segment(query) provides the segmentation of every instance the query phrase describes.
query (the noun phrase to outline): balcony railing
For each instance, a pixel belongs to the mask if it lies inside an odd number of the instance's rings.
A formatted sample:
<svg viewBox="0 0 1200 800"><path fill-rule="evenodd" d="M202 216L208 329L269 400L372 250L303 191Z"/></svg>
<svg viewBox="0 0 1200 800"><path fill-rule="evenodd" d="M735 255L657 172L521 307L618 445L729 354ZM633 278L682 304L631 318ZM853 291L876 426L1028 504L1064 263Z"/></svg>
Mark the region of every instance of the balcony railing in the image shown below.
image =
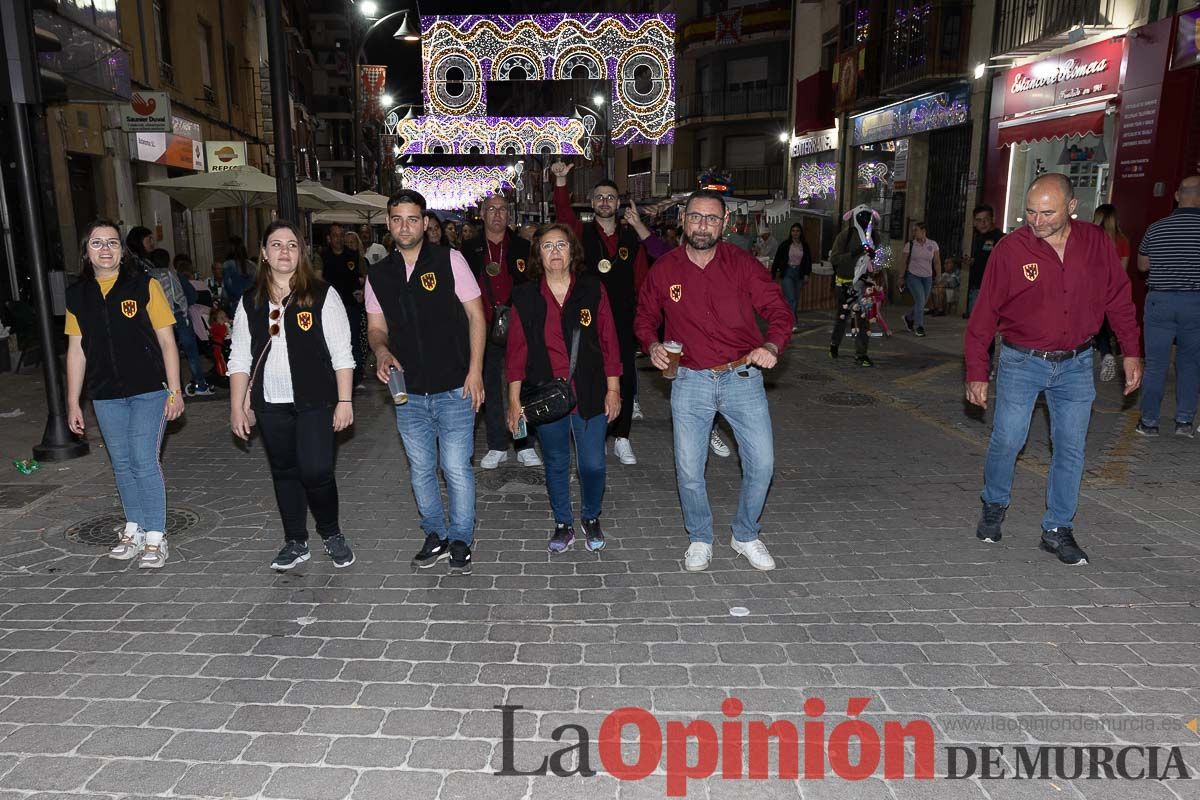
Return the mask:
<svg viewBox="0 0 1200 800"><path fill-rule="evenodd" d="M745 116L755 114L787 113L790 88L782 84L769 86L738 90L688 94L679 98L677 105L677 117L680 122L694 118L738 116Z"/></svg>
<svg viewBox="0 0 1200 800"><path fill-rule="evenodd" d="M1118 9L1118 0L997 0L996 17L993 35L992 55L1032 55L1066 42L1057 40L1081 23L1086 28L1111 28Z"/></svg>
<svg viewBox="0 0 1200 800"><path fill-rule="evenodd" d="M925 84L961 76L966 72L970 24L970 6L960 2L930 3L915 0L908 9L898 8L891 25L885 30L881 89L885 93L903 90L908 94Z"/></svg>
<svg viewBox="0 0 1200 800"><path fill-rule="evenodd" d="M770 194L776 191L785 189L786 172L783 164L726 168L721 171L728 175L735 195L754 194ZM670 188L672 192L689 192L698 188L700 176L709 172L695 168L682 168L672 170Z"/></svg>

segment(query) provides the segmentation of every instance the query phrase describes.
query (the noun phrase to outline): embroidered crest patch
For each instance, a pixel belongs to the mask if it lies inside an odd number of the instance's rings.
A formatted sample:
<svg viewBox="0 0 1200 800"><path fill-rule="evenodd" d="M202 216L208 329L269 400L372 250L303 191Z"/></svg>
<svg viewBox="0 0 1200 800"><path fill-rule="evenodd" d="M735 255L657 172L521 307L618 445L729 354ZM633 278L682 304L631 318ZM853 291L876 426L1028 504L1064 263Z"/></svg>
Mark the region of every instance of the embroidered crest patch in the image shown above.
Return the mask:
<svg viewBox="0 0 1200 800"><path fill-rule="evenodd" d="M130 299L122 301L120 308L123 315L128 318L132 319L137 314L138 305L135 300Z"/></svg>
<svg viewBox="0 0 1200 800"><path fill-rule="evenodd" d="M524 259L517 258L515 263L517 268L518 272L524 272L526 268L526 263Z"/></svg>
<svg viewBox="0 0 1200 800"><path fill-rule="evenodd" d="M679 302L682 295L682 284L676 284L669 287L669 293L670 299L675 302Z"/></svg>
<svg viewBox="0 0 1200 800"><path fill-rule="evenodd" d="M1032 282L1036 280L1039 274L1039 268L1037 263L1031 263L1023 266L1022 268L1024 276L1028 281Z"/></svg>
<svg viewBox="0 0 1200 800"><path fill-rule="evenodd" d="M436 275L433 271L420 275L420 282L423 288L431 292L435 289L437 284Z"/></svg>
<svg viewBox="0 0 1200 800"><path fill-rule="evenodd" d="M311 312L305 311L297 313L297 323L300 329L305 332L309 331L313 323L313 317Z"/></svg>
<svg viewBox="0 0 1200 800"><path fill-rule="evenodd" d="M627 260L630 254L628 248L622 245L618 250L618 255L621 260Z"/></svg>
<svg viewBox="0 0 1200 800"><path fill-rule="evenodd" d="M580 310L580 324L585 327L590 326L593 318L590 309L584 308Z"/></svg>

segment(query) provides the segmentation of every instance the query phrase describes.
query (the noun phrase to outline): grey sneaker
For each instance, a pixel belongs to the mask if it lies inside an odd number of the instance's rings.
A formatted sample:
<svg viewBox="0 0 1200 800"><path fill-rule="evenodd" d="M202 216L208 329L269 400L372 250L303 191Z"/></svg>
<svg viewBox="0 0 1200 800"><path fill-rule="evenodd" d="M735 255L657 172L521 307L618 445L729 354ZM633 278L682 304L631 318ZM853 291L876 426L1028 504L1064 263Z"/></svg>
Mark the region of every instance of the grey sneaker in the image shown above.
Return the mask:
<svg viewBox="0 0 1200 800"><path fill-rule="evenodd" d="M1175 435L1188 438L1194 438L1195 434L1195 429L1193 423L1189 422L1184 423L1176 422L1175 425Z"/></svg>
<svg viewBox="0 0 1200 800"><path fill-rule="evenodd" d="M1159 429L1158 425L1147 425L1142 421L1140 419L1135 428L1135 432L1140 435L1147 437L1159 437Z"/></svg>
<svg viewBox="0 0 1200 800"><path fill-rule="evenodd" d="M983 502L981 516L977 526L976 537L982 541L990 543L998 543L1002 536L1002 525L1008 507L1002 505Z"/></svg>

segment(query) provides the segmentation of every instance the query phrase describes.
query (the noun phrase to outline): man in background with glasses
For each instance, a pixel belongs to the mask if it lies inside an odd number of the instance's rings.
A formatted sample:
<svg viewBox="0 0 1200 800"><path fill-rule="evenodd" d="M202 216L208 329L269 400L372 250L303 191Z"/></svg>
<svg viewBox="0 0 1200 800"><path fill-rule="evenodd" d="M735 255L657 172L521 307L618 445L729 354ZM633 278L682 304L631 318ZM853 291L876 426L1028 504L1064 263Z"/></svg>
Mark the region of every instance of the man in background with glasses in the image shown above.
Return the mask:
<svg viewBox="0 0 1200 800"><path fill-rule="evenodd" d="M710 433L716 413L721 413L732 427L742 460L743 476L737 512L733 520L731 547L759 570L773 570L776 564L761 539L759 522L773 475L773 436L761 370L773 368L790 335L794 318L779 288L754 256L720 239L728 217L722 195L710 190L698 190L689 197L683 213L685 246L660 257L641 288L635 325L636 334L655 367L666 370L670 363L667 349L658 339L658 328L664 321L667 340L683 345L678 371L670 392L677 480L685 527L691 542L683 563L688 571L706 570L712 557L713 517L707 494L705 472ZM767 336L761 334L755 315L768 321Z"/></svg>
<svg viewBox="0 0 1200 800"><path fill-rule="evenodd" d="M635 359L637 345L633 330L639 288L649 270L647 251L643 244L658 245L651 254L656 257L668 247L655 237L635 214L626 216L629 226L619 226L617 215L620 205L618 187L610 180L602 180L593 187L590 198L595 220L585 224L579 220L571 206L566 177L574 166L557 160L550 168L554 181L555 220L569 226L582 242L587 271L598 275L606 290L616 326L622 363L620 415L610 425L608 433L614 437L614 453L623 465L635 465L637 461L629 439L637 385Z"/></svg>

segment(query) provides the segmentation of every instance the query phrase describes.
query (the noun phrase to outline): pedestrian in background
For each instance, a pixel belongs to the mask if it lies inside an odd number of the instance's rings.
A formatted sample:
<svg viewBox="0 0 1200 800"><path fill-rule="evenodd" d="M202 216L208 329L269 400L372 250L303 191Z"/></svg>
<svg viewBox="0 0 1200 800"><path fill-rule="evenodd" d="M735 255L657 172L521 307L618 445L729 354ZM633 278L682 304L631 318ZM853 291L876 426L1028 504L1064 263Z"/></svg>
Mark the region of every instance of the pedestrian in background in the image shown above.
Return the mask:
<svg viewBox="0 0 1200 800"><path fill-rule="evenodd" d="M1175 195L1178 206L1171 215L1152 224L1140 243L1137 267L1143 273L1149 273L1145 312L1146 376L1140 403L1141 418L1135 430L1142 435L1157 436L1160 410L1173 340L1176 347L1175 435L1192 438L1200 384L1200 175L1193 175L1182 181Z"/></svg>
<svg viewBox="0 0 1200 800"><path fill-rule="evenodd" d="M364 286L366 262L362 255L360 243L353 232L346 232L340 223L331 223L328 232L328 246L320 251L322 266L321 278L339 294L350 327L354 360L354 386L362 383L366 361L366 340L363 284Z"/></svg>
<svg viewBox="0 0 1200 800"><path fill-rule="evenodd" d="M983 281L990 255L996 244L1005 235L995 225L993 208L985 203L974 207L972 222L974 231L971 253L967 266L969 271L968 284L967 308L963 315L964 319L968 318L974 306Z"/></svg>
<svg viewBox="0 0 1200 800"><path fill-rule="evenodd" d="M1120 230L1116 207L1111 204L1102 204L1095 209L1093 222L1101 227L1114 243L1122 268L1128 273L1131 249L1129 240ZM1106 383L1114 379L1116 372L1116 364L1113 352L1113 335L1107 319L1096 336L1096 347L1101 356L1100 379Z"/></svg>
<svg viewBox="0 0 1200 800"><path fill-rule="evenodd" d="M919 337L925 336L924 321L925 306L930 294L934 280L941 274L941 258L937 243L927 237L927 229L925 223L917 222L913 224L913 238L903 247L900 268L900 289L902 293L907 288L912 298L912 310L903 317L907 329Z"/></svg>
<svg viewBox="0 0 1200 800"><path fill-rule="evenodd" d="M249 259L243 239L239 236L234 235L229 238L229 245L226 258L222 266L222 281L223 299L230 313L234 312L240 302L242 294L251 286L254 280L254 268Z"/></svg>
<svg viewBox="0 0 1200 800"><path fill-rule="evenodd" d="M599 521L606 482L605 443L608 424L621 412L620 380L622 365L615 323L604 286L595 274L581 274L584 264L583 248L568 226L557 222L541 229L535 239L529 266L530 279L513 289L512 325L507 348L508 397L507 425L515 438L522 418L521 389L526 382L535 387L560 379L569 381L578 404L562 419L534 427L545 459L545 478L555 523L548 545L550 553L561 553L573 545L575 534L570 491L571 444L574 440L581 495L581 522L587 550L595 552L605 547L605 538Z"/></svg>
<svg viewBox="0 0 1200 800"><path fill-rule="evenodd" d="M80 397L86 386L108 453L126 521L117 544L107 555L116 560L138 559L140 568L161 568L167 561L165 484L159 458L165 422L176 419L184 410L179 371L179 357L174 332L175 318L158 281L136 267L131 253L123 253L117 224L98 219L86 228L80 245L81 277L66 293L67 383L68 427L79 436L86 432Z"/></svg>
<svg viewBox="0 0 1200 800"><path fill-rule="evenodd" d="M191 373L191 381L184 387L185 396L211 396L216 394L208 384L200 357L197 340L188 313L188 301L180 279L172 267L170 254L164 249L156 248L149 253L150 273L162 287L175 321L174 331L179 346L187 359Z"/></svg>
<svg viewBox="0 0 1200 800"><path fill-rule="evenodd" d="M325 550L338 569L354 563L353 551L340 529L338 492L335 475L336 433L353 424L352 396L354 367L350 325L339 294L315 276L300 230L288 220L275 220L263 234L260 265L254 286L243 295L235 316L229 365L231 397L230 425L235 435L247 441L255 424L261 431L286 541L270 568L284 572L310 559L307 524L310 509Z"/></svg>
<svg viewBox="0 0 1200 800"><path fill-rule="evenodd" d="M772 268L772 277L780 277L781 287L786 301L794 316L798 315L802 290L808 276L812 271L812 257L800 224L796 223L791 226L788 240L778 245L773 255ZM793 333L798 332L798 326L793 326Z"/></svg>

